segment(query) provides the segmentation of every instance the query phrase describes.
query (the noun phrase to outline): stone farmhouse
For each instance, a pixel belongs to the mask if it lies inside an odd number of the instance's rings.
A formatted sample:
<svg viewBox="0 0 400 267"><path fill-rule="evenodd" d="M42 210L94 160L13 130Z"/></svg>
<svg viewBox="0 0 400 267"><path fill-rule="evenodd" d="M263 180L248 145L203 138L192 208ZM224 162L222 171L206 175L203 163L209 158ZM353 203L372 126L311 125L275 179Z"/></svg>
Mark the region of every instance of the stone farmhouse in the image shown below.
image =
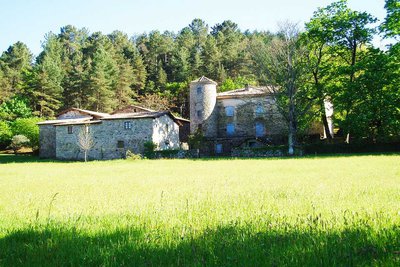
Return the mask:
<svg viewBox="0 0 400 267"><path fill-rule="evenodd" d="M271 87L256 87L250 86L225 92L217 93L217 83L204 76L190 83L190 121L174 116L168 111L156 111L132 105L109 114L74 108L66 110L57 115L56 119L38 123L40 127L40 156L46 158L68 159L72 160L83 159L84 155L78 144L78 134L83 128L91 133L94 143L88 154L89 159L109 159L124 158L128 150L134 153L144 153L144 143L148 141L156 143L158 150L175 149L180 149L182 144L188 142L188 135L198 133L204 137L202 147L202 154L211 155L230 155L233 148L259 147L271 144L281 144L285 141L288 129L287 124L275 103L274 93ZM310 135L319 135L323 132L319 123L309 131Z"/></svg>
<svg viewBox="0 0 400 267"><path fill-rule="evenodd" d="M170 149L179 149L181 143L179 132L184 133L189 124L188 120L176 117L167 111L156 111L137 106L130 106L124 109L115 111L111 114L97 112L75 108L68 109L58 114L55 120L51 120L38 123L40 130L39 140L40 144L39 155L44 158L52 158L74 160L78 160L83 159L84 155L78 144L79 133L83 130L89 131L93 141L93 146L88 152L88 159L109 159L124 158L128 150L134 153L144 153L144 143L148 141L155 143L159 150Z"/></svg>
<svg viewBox="0 0 400 267"><path fill-rule="evenodd" d="M217 83L204 76L190 83L190 131L192 134L198 131L202 133L205 138L204 153L214 155L223 154L230 155L232 148L257 147L264 146L270 144L278 144L283 143L287 135L288 128L285 120L277 108L271 87L259 87L247 86L243 88L225 92L217 93ZM320 127L315 127L308 133L319 135L321 131Z"/></svg>

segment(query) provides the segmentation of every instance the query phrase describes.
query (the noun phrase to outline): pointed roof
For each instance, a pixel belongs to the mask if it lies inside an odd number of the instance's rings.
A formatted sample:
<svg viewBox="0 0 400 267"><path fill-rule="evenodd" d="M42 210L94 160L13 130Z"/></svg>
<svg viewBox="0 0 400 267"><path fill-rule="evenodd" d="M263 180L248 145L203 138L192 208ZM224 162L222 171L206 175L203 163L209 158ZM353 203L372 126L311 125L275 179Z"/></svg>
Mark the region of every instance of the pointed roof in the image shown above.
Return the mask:
<svg viewBox="0 0 400 267"><path fill-rule="evenodd" d="M204 76L200 77L200 78L193 81L191 82L194 83L209 83L217 85L217 82L214 81Z"/></svg>

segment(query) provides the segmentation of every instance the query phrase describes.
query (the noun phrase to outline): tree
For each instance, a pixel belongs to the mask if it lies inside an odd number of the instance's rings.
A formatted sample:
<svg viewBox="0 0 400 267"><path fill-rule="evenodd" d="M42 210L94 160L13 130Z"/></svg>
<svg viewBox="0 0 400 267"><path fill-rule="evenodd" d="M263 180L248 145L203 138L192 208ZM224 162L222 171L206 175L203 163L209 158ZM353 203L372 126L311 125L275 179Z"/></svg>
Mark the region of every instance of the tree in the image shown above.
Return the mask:
<svg viewBox="0 0 400 267"><path fill-rule="evenodd" d="M0 147L4 148L4 147L8 145L8 144L11 140L12 136L12 133L11 128L7 122L3 121L0 120Z"/></svg>
<svg viewBox="0 0 400 267"><path fill-rule="evenodd" d="M3 102L0 106L0 120L4 120L9 122L13 121L18 118L27 118L32 117L32 111L29 107L27 103L28 101L24 98L20 96L14 96L14 97L5 102Z"/></svg>
<svg viewBox="0 0 400 267"><path fill-rule="evenodd" d="M30 147L34 150L38 149L39 145L39 128L37 124L39 122L43 120L39 118L18 118L13 122L11 123L11 127L13 135L23 135L27 137L30 141L29 142Z"/></svg>
<svg viewBox="0 0 400 267"><path fill-rule="evenodd" d="M11 97L15 94L23 93L22 89L24 85L23 78L24 73L30 70L33 59L31 52L25 44L21 42L17 42L9 47L0 57L0 68L2 72L3 77L1 94L3 101Z"/></svg>
<svg viewBox="0 0 400 267"><path fill-rule="evenodd" d="M53 117L62 105L62 92L63 94L62 81L64 76L64 72L62 68L61 53L61 44L53 33L46 34L46 41L43 52L38 57L36 66L34 68L34 87L30 89L31 98L34 105L35 114L41 117Z"/></svg>
<svg viewBox="0 0 400 267"><path fill-rule="evenodd" d="M385 8L387 12L387 14L384 20L384 21L380 27L381 31L383 31L384 32L386 37L393 37L397 38L400 34L400 1L398 0L385 0Z"/></svg>
<svg viewBox="0 0 400 267"><path fill-rule="evenodd" d="M89 125L83 125L81 128L80 133L79 131L77 138L78 136L77 142L78 140L78 145L80 148L84 153L84 161L87 162L87 155L91 148L93 148L95 144L91 132L90 134L90 130Z"/></svg>
<svg viewBox="0 0 400 267"><path fill-rule="evenodd" d="M115 96L114 86L117 78L117 68L115 62L108 51L106 51L103 45L99 44L94 54L91 64L90 77L88 81L88 102L87 107L96 111L109 112L115 109L117 105L117 100Z"/></svg>
<svg viewBox="0 0 400 267"><path fill-rule="evenodd" d="M304 48L299 41L299 31L297 25L287 22L280 25L278 37L273 39L268 48L268 54L266 60L266 70L267 81L271 84L274 91L274 96L277 107L287 122L288 126L288 151L289 155L293 155L295 146L297 145L297 140L299 117L303 115L308 111L312 104L307 97L307 91L305 85L305 77L306 69L305 64L306 60Z"/></svg>

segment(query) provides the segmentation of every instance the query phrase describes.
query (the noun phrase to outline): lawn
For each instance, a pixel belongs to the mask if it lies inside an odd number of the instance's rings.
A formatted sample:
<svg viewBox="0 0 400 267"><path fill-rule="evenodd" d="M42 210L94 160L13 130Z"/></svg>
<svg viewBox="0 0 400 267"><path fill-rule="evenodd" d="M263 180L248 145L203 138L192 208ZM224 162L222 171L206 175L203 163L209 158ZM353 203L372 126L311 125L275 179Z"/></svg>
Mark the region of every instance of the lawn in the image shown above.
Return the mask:
<svg viewBox="0 0 400 267"><path fill-rule="evenodd" d="M31 157L0 155L0 266L76 266L119 266L123 265L148 266L323 266L329 265L350 266L366 265L381 266L400 266L400 154L300 158L296 159L144 160L134 161L122 160L82 163L41 161Z"/></svg>

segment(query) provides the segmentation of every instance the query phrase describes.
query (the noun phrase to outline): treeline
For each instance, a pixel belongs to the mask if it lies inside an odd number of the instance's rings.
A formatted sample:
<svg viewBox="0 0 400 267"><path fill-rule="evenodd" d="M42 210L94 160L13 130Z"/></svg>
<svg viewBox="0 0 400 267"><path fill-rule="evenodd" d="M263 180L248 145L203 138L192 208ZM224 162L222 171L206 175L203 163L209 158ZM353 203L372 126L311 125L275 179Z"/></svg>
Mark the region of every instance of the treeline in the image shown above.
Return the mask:
<svg viewBox="0 0 400 267"><path fill-rule="evenodd" d="M400 109L399 76L400 48L397 42L384 51L373 47L370 42L375 34L379 34L384 38L399 38L400 20L400 5L398 0L386 0L387 17L379 26L373 26L377 20L370 14L349 9L345 0L341 0L326 7L318 9L302 31L290 23L283 24L278 32L241 31L235 22L225 21L210 27L200 19L195 19L178 33L154 31L131 37L119 31L106 35L99 32L91 33L86 29L78 29L70 25L61 28L60 34L48 33L45 37L42 51L35 59L26 45L20 42L12 45L0 56L0 119L10 124L17 118L36 117L51 118L62 109L73 107L108 112L135 102L157 109L169 109L188 118L188 82L203 75L218 81L220 91L242 87L246 84L259 85L274 85L282 90L278 101L290 127L294 127L294 135L302 132L313 118L318 117L326 124L324 104L328 99L333 105L335 126L344 134L350 134L358 139L379 140L392 139L400 135Z"/></svg>

